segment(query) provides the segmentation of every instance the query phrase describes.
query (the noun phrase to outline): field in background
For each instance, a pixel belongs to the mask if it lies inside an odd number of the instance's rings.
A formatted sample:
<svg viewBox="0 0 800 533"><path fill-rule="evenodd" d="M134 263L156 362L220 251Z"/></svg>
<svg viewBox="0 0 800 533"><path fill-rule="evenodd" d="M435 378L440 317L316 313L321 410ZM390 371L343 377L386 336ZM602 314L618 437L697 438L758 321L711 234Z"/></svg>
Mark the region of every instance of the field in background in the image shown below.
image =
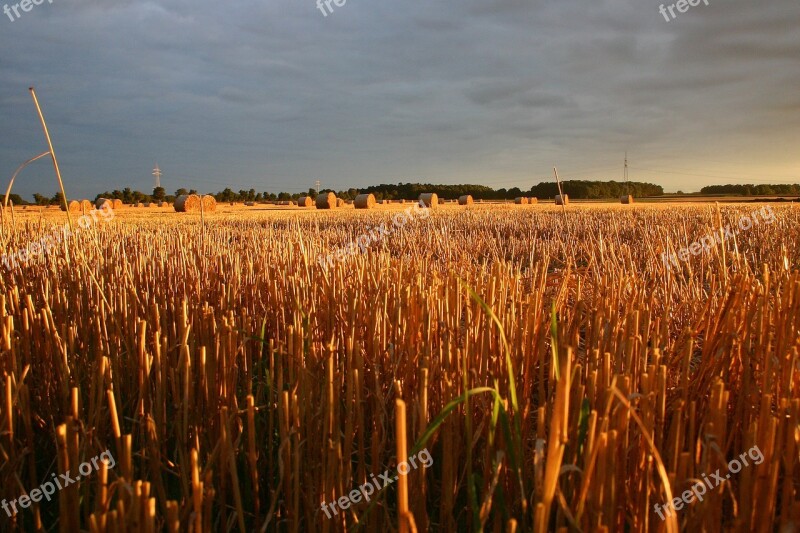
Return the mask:
<svg viewBox="0 0 800 533"><path fill-rule="evenodd" d="M570 205L567 209L543 204L530 206L448 205L408 221L361 252L323 268L317 259L347 247L412 204L393 204L369 211L222 205L201 224L199 214L176 214L172 208L124 208L55 249L0 275L0 498L12 500L106 449L118 460L115 469L103 470L11 518L0 510L0 529L27 531L57 525L64 531L345 531L479 531L641 531L700 530L761 531L800 526L800 272L800 211L793 205L772 204L776 220L756 225L669 270L660 254L678 250L760 209L762 205ZM406 479L328 518L321 508L396 465L404 447L409 452L429 448L434 466L412 471ZM764 453L763 463L746 468L663 522L654 510L755 445ZM12 252L50 233L67 219L63 212L30 208L6 214L1 253ZM401 428L396 414L405 408L407 421Z"/></svg>

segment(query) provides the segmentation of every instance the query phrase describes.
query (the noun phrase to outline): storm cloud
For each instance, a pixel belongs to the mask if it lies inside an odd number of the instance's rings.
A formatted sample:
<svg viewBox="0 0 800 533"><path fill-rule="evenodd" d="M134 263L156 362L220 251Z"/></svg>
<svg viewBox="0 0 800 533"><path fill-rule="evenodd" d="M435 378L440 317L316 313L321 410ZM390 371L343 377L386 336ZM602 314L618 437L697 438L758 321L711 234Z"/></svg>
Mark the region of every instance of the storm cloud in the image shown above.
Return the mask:
<svg viewBox="0 0 800 533"><path fill-rule="evenodd" d="M348 0L325 18L313 0L273 0L261 2L55 0L37 6L16 20L0 17L0 177L4 187L17 165L46 149L27 88L35 85L48 121L70 196L86 196L127 186L147 192L153 187L150 171L158 161L168 192L183 186L213 193L224 188L300 192L318 180L334 189L401 181L423 181L527 188L550 177L554 164L565 179L621 179L623 152L629 152L632 179L657 182L669 190L695 190L708 183L799 182L800 74L800 4L795 0L710 0L667 22L659 12L660 1L486 0L383 2ZM52 170L43 159L24 172L15 191L25 195L56 192Z"/></svg>

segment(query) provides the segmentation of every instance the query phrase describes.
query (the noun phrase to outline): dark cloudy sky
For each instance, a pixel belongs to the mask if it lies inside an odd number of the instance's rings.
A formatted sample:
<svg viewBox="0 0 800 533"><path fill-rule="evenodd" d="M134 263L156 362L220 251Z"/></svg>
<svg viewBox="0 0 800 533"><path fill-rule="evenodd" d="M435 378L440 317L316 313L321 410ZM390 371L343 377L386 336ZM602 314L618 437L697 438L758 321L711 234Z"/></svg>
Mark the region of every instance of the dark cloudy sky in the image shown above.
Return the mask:
<svg viewBox="0 0 800 533"><path fill-rule="evenodd" d="M150 172L157 161L164 172L163 183L170 193L181 186L213 193L224 188L300 192L320 178L324 187L341 188L402 181L424 181L527 188L551 177L554 164L564 179L621 179L623 152L629 151L632 178L662 184L666 190L694 190L713 183L800 182L800 3L796 0L710 0L667 22L658 10L661 0L444 0L422 1L349 0L325 18L312 0L220 1L47 0L14 22L0 13L0 179L4 189L17 164L46 149L27 88L35 85L49 123L70 197L86 196L127 186L149 192L154 184ZM23 172L16 193L56 192L52 167L44 159Z"/></svg>

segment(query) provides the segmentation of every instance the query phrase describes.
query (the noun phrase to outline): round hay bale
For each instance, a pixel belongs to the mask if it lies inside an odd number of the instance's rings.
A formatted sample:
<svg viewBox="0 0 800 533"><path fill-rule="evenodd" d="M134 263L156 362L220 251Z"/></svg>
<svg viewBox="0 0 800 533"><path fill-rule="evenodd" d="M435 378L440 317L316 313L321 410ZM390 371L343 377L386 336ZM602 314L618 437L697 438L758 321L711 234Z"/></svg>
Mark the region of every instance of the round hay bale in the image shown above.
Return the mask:
<svg viewBox="0 0 800 533"><path fill-rule="evenodd" d="M99 210L104 209L115 209L115 201L108 199L103 198L99 198L96 202L95 206Z"/></svg>
<svg viewBox="0 0 800 533"><path fill-rule="evenodd" d="M301 207L308 208L306 207L311 207L315 204L314 203L313 199L309 196L303 196L299 198L298 202L298 206Z"/></svg>
<svg viewBox="0 0 800 533"><path fill-rule="evenodd" d="M85 212L92 211L90 210L94 209L94 205L88 200L84 200L86 199L80 201L82 211Z"/></svg>
<svg viewBox="0 0 800 533"><path fill-rule="evenodd" d="M337 207L343 207L346 205L346 201L344 199L338 198L337 199Z"/></svg>
<svg viewBox="0 0 800 533"><path fill-rule="evenodd" d="M356 197L354 201L354 205L356 209L373 209L377 203L374 194L361 194Z"/></svg>
<svg viewBox="0 0 800 533"><path fill-rule="evenodd" d="M143 207L148 208L152 207L150 202L145 202L143 205Z"/></svg>
<svg viewBox="0 0 800 533"><path fill-rule="evenodd" d="M555 198L555 204L558 205L567 205L569 204L569 200L568 195L564 194L566 195L556 195Z"/></svg>
<svg viewBox="0 0 800 533"><path fill-rule="evenodd" d="M337 198L333 192L329 192L325 194L320 194L316 199L316 209L333 209L337 207Z"/></svg>
<svg viewBox="0 0 800 533"><path fill-rule="evenodd" d="M182 195L177 197L174 204L174 208L176 212L196 212L200 211L201 199L199 195L191 194L193 195Z"/></svg>
<svg viewBox="0 0 800 533"><path fill-rule="evenodd" d="M438 195L435 193L422 193L419 197L419 202L426 207L436 207L439 202Z"/></svg>
<svg viewBox="0 0 800 533"><path fill-rule="evenodd" d="M112 208L115 209L119 209L123 208L123 203L121 199L114 199L112 202Z"/></svg>
<svg viewBox="0 0 800 533"><path fill-rule="evenodd" d="M243 204L246 206L251 207L255 205L255 202L251 201L248 201Z"/></svg>
<svg viewBox="0 0 800 533"><path fill-rule="evenodd" d="M621 196L620 199L621 204L633 204L634 200L632 195L628 195L626 196Z"/></svg>
<svg viewBox="0 0 800 533"><path fill-rule="evenodd" d="M77 212L81 212L81 203L78 201L73 200L73 201L68 202L68 208L69 212L73 213ZM59 208L63 211L66 211L65 207L63 203L61 203Z"/></svg>
<svg viewBox="0 0 800 533"><path fill-rule="evenodd" d="M464 195L459 197L458 201L459 205L472 205L474 202L473 197L470 195Z"/></svg>
<svg viewBox="0 0 800 533"><path fill-rule="evenodd" d="M206 213L211 212L215 212L217 208L217 202L215 198L211 195L204 195L201 199L203 211Z"/></svg>
<svg viewBox="0 0 800 533"><path fill-rule="evenodd" d="M526 205L529 203L527 197L517 197L516 199L515 197L514 203L518 205Z"/></svg>
<svg viewBox="0 0 800 533"><path fill-rule="evenodd" d="M538 198L536 197L529 197L528 199L528 203L531 204L538 204Z"/></svg>

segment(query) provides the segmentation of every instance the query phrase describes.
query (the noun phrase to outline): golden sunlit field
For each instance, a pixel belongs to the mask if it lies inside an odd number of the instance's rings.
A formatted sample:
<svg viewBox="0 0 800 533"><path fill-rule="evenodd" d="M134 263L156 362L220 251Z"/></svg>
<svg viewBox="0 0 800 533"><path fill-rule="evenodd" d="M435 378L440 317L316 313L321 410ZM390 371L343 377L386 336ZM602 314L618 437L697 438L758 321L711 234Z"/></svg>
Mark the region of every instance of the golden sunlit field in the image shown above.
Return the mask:
<svg viewBox="0 0 800 533"><path fill-rule="evenodd" d="M16 514L0 511L0 531L128 532L553 531L798 531L800 520L800 212L794 204L546 205L453 205L423 210L408 202L368 210L226 205L203 217L166 208L122 208L111 218L97 217L67 240L0 270L0 499L17 502ZM17 209L4 212L1 256L50 240L68 218L61 210ZM23 509L20 497L33 499L33 490L108 450L115 460ZM661 258L703 240L708 246L670 264ZM398 475L398 463L417 463Z"/></svg>

